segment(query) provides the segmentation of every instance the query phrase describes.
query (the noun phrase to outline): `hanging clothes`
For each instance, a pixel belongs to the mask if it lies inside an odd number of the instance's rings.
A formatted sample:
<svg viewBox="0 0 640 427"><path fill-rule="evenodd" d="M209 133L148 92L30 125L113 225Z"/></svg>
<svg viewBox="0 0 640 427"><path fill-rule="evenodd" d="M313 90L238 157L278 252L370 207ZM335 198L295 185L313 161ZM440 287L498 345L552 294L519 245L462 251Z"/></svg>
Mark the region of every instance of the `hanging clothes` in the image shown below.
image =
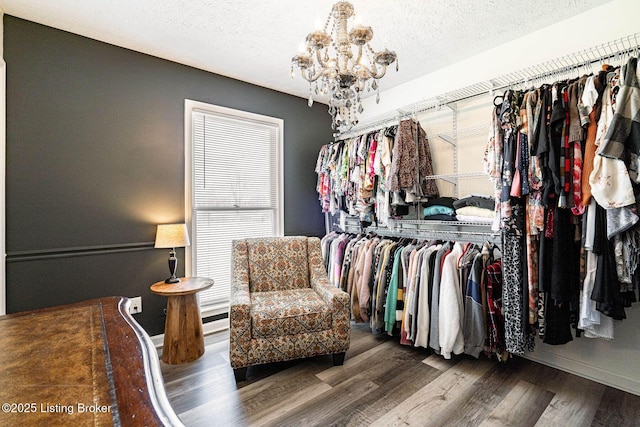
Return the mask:
<svg viewBox="0 0 640 427"><path fill-rule="evenodd" d="M432 158L428 141L424 130L415 119L400 120L394 144L389 184L388 189L393 192L398 193L402 191L406 194L406 203L412 203L422 197L438 197L438 191L435 181L425 178L433 174Z"/></svg>
<svg viewBox="0 0 640 427"><path fill-rule="evenodd" d="M474 254L472 262L465 292L464 315L463 329L464 333L464 353L468 354L477 358L483 351L487 337L487 327L486 316L487 308L486 285L483 279L483 274L485 267L485 258L488 254L488 248L483 248L483 252L477 251L470 251Z"/></svg>
<svg viewBox="0 0 640 427"><path fill-rule="evenodd" d="M505 327L502 306L502 260L498 259L487 267L487 279L488 337L488 350L495 355L501 361L507 360L508 356L505 345Z"/></svg>
<svg viewBox="0 0 640 427"><path fill-rule="evenodd" d="M504 346L510 352L519 354L531 349L533 336L538 335L547 344L564 344L585 331L586 337L613 339L612 319L625 319L624 309L636 301L640 279L640 230L637 203L640 198L640 87L636 57L631 59L619 70L606 64L597 75L543 85L523 93L508 89L492 109L490 133L482 165L496 187L496 212L500 215L494 222L502 231L503 246L502 271L502 312L505 321Z"/></svg>
<svg viewBox="0 0 640 427"><path fill-rule="evenodd" d="M407 215L406 203L414 204L426 197L437 197L438 191L435 180L429 178L433 173L432 158L429 143L424 130L416 120L408 119L395 125L322 146L317 159L315 170L318 176L316 188L323 212L334 214L342 211L352 216L357 216L364 226L374 223L384 226L390 217Z"/></svg>
<svg viewBox="0 0 640 427"><path fill-rule="evenodd" d="M488 266L501 258L501 253L495 245L488 243L480 247L472 243L427 241L387 238L381 236L331 232L321 240L323 252L328 254L327 266L341 265L340 277L332 277L331 283L342 288L350 295L352 319L356 322L369 323L374 334L386 334L399 337L400 344L415 347L429 348L446 358L465 353L477 358L483 351L489 356L495 356L488 344L488 338L494 329L504 331L501 309L501 296L496 295L494 289L503 290L497 282L493 288L487 284L489 279ZM344 245L344 251L334 250ZM505 360L501 353L498 360Z"/></svg>
<svg viewBox="0 0 640 427"><path fill-rule="evenodd" d="M639 167L638 159L640 155L640 117L638 113L640 109L640 85L637 67L637 58L631 57L621 73L620 89L616 101L616 108L609 127L599 150L599 155L620 159L625 158L624 153L628 154L626 158L630 179L637 183L640 182L638 177Z"/></svg>
<svg viewBox="0 0 640 427"><path fill-rule="evenodd" d="M463 246L458 242L453 245L452 251L443 258L442 265L440 287L439 310L439 345L441 353L445 359L450 359L452 354L461 354L464 350L464 342L463 325L464 311L460 280L457 271L458 260L463 255Z"/></svg>

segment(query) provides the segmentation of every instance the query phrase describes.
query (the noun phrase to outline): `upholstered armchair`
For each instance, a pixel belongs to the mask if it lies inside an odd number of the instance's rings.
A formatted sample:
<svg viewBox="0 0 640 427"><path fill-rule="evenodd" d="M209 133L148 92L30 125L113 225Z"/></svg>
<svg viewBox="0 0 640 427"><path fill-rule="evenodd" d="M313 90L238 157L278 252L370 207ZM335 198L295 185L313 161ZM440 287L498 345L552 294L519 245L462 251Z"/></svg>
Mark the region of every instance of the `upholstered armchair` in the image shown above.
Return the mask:
<svg viewBox="0 0 640 427"><path fill-rule="evenodd" d="M230 362L237 380L245 379L247 366L327 354L333 354L333 365L341 365L350 343L350 309L348 294L330 285L323 263L319 238L297 237L277 237L234 240L232 246L232 279L230 301Z"/></svg>

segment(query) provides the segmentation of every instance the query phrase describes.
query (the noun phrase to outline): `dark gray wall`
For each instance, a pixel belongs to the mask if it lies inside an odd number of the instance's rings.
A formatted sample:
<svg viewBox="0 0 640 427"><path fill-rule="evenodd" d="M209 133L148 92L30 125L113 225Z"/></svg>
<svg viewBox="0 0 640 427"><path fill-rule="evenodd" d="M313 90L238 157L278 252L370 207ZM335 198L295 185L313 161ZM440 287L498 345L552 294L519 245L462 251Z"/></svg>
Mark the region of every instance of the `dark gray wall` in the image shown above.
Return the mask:
<svg viewBox="0 0 640 427"><path fill-rule="evenodd" d="M4 55L7 65L7 170L6 185L7 309L9 313L79 301L108 295L143 296L143 312L135 317L150 334L162 333L166 300L149 292L149 285L167 276L167 251L152 249L156 223L184 221L184 98L276 117L284 119L285 234L322 235L323 223L315 191L316 179L314 168L319 147L331 139L330 118L322 104L308 109L305 100L5 15L4 20ZM184 259L184 250L179 250L180 261ZM184 273L183 262L178 271Z"/></svg>

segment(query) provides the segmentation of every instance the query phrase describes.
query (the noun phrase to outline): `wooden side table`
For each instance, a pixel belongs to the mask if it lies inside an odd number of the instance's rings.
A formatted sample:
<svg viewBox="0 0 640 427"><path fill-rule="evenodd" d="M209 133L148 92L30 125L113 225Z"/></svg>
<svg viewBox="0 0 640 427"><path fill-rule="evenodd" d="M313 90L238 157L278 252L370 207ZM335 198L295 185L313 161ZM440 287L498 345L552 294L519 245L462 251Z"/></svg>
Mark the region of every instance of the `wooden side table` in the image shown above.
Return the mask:
<svg viewBox="0 0 640 427"><path fill-rule="evenodd" d="M209 288L213 285L213 280L206 278L193 277L189 278L181 278L179 283L168 284L163 281L153 284L150 288L153 293L168 297L162 357L163 362L169 364L182 364L196 360L204 354L204 343L201 318L196 293Z"/></svg>

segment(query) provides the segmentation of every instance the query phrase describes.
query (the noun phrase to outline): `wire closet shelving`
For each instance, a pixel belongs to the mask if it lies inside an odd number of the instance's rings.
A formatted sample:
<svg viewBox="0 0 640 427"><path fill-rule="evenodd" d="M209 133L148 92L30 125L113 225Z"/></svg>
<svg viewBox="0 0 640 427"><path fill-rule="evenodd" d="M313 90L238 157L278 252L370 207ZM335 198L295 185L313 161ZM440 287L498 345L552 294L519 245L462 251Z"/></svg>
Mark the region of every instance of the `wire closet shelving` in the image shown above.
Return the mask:
<svg viewBox="0 0 640 427"><path fill-rule="evenodd" d="M400 108L372 118L344 132L333 135L338 140L345 140L372 131L397 124L402 120L424 113L448 108L453 112L452 131L436 135L454 147L454 171L450 174L431 175L427 179L440 179L457 185L458 178L484 176L483 172L474 172L458 173L457 148L458 140L489 132L486 124L459 130L457 126L457 103L485 94L492 95L496 92L510 88L526 88L539 85L551 79L560 80L572 78L582 73L591 73L594 64L610 62L620 63L633 55L640 56L640 33L635 33L630 35L512 72L410 104ZM384 236L407 237L413 238L463 240L479 243L483 241L499 241L500 234L492 230L490 225L471 224L453 221L406 220L390 221L388 228L372 226L363 228L356 218L346 222L343 232L372 232ZM341 227L330 227L327 217L327 231ZM457 186L454 193L457 197Z"/></svg>
<svg viewBox="0 0 640 427"><path fill-rule="evenodd" d="M551 78L559 79L575 77L575 73L586 72L591 72L591 68L595 64L613 60L618 63L626 57L633 55L640 56L640 33L635 33L630 35L583 50L569 54L484 81L451 91L407 105L395 110L374 117L362 123L355 126L348 131L333 135L339 140L355 136L373 130L396 124L401 120L417 114L439 109L481 95L519 86L526 87L538 85Z"/></svg>

